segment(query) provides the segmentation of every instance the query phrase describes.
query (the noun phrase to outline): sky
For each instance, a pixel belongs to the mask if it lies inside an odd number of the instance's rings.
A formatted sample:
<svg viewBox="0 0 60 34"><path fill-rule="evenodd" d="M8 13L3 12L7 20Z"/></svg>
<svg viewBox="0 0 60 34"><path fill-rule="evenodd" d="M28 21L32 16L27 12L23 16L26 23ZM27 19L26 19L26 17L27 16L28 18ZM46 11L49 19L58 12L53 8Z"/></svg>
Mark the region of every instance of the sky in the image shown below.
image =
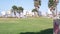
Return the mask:
<svg viewBox="0 0 60 34"><path fill-rule="evenodd" d="M14 5L18 6L22 6L24 9L25 10L32 10L34 8L34 4L33 0L0 0L0 13L2 11L6 11L12 9L13 4ZM44 13L47 12L48 12L48 0L41 0L41 5L39 10ZM58 11L60 11L60 6L59 8L60 4L60 3L59 3L57 7L58 7ZM60 0L58 1L60 2Z"/></svg>

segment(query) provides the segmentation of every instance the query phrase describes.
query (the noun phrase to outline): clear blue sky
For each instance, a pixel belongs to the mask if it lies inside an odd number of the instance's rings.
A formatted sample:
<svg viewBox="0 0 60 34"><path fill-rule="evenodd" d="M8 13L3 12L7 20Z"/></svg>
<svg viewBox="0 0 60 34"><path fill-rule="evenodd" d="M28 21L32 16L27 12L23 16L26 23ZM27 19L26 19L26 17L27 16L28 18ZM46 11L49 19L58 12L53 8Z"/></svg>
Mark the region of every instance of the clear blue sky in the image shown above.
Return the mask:
<svg viewBox="0 0 60 34"><path fill-rule="evenodd" d="M34 4L33 0L0 0L0 11L6 11L10 9L12 9L10 8L14 5L18 6L22 6L25 10L32 10L34 8ZM42 2L40 7L40 11L44 12L48 11L48 0L41 0ZM58 11L60 11L60 6L59 8L60 4L59 2L58 7ZM60 0L59 1L60 3Z"/></svg>

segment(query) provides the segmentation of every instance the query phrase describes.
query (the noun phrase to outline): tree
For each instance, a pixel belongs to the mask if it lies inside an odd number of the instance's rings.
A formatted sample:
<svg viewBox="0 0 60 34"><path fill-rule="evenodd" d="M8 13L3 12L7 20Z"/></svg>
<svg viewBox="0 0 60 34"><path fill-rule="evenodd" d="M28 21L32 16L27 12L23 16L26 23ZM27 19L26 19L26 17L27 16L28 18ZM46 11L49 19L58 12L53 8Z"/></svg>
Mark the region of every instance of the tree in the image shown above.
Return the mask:
<svg viewBox="0 0 60 34"><path fill-rule="evenodd" d="M24 9L22 7L18 7L18 11L17 11L19 14L20 17L20 13L23 12Z"/></svg>
<svg viewBox="0 0 60 34"><path fill-rule="evenodd" d="M39 12L35 9L33 9L32 12L34 12L34 15L36 18L37 14L35 13Z"/></svg>
<svg viewBox="0 0 60 34"><path fill-rule="evenodd" d="M50 8L50 12L51 11L53 16L55 17L56 16L54 11L57 9L58 0L49 0L48 7Z"/></svg>
<svg viewBox="0 0 60 34"><path fill-rule="evenodd" d="M39 6L41 5L41 0L34 0L34 5L36 10L39 11L39 7L40 8ZM39 15L39 14L38 13L38 15Z"/></svg>
<svg viewBox="0 0 60 34"><path fill-rule="evenodd" d="M14 5L13 7L12 5L12 13L13 11L16 18L16 16L17 8L18 7Z"/></svg>
<svg viewBox="0 0 60 34"><path fill-rule="evenodd" d="M39 12L35 9L33 9L32 12Z"/></svg>

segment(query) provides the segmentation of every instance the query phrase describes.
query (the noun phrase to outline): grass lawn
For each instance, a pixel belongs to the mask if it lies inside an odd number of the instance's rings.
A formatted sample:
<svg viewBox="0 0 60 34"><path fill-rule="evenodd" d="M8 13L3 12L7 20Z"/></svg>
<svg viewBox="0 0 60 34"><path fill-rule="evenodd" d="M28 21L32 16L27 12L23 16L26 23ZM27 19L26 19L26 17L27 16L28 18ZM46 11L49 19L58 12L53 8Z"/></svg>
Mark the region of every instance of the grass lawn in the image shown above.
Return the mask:
<svg viewBox="0 0 60 34"><path fill-rule="evenodd" d="M52 19L44 18L20 18L22 19L14 18L0 18L0 34L53 34L53 26Z"/></svg>

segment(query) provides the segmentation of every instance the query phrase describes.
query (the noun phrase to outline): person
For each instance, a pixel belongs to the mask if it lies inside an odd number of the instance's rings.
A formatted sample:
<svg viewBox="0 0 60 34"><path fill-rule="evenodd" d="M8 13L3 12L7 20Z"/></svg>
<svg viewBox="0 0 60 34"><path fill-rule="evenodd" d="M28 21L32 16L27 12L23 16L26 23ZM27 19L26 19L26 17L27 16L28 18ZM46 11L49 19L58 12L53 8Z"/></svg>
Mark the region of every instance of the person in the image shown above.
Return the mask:
<svg viewBox="0 0 60 34"><path fill-rule="evenodd" d="M60 19L54 19L54 34L60 34Z"/></svg>

